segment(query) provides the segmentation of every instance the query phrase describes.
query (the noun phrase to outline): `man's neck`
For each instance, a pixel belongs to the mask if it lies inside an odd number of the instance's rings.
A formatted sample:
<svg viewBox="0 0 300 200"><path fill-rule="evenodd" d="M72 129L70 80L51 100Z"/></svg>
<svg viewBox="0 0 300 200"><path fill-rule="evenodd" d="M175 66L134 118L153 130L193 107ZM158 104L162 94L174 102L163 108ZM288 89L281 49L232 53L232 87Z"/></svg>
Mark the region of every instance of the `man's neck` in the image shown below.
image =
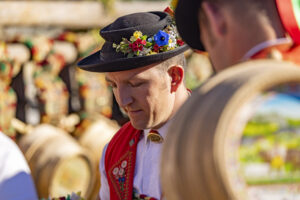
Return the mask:
<svg viewBox="0 0 300 200"><path fill-rule="evenodd" d="M292 40L289 38L277 38L277 39L265 41L256 45L247 52L243 57L241 61L245 61L249 59L256 54L266 48L278 45L287 44L292 43Z"/></svg>
<svg viewBox="0 0 300 200"><path fill-rule="evenodd" d="M275 29L269 24L268 26L263 26L262 24L256 28L254 26L253 30L258 30L256 32L252 31L252 33L245 33L245 37L241 36L241 41L245 41L238 45L239 47L235 49L232 60L236 62L230 64L235 64L248 59L254 54L266 47L274 45L281 42L286 43L290 41L286 38L284 37L278 38L280 37L277 37Z"/></svg>
<svg viewBox="0 0 300 200"><path fill-rule="evenodd" d="M189 90L182 84L178 89L176 92L175 97L175 102L172 114L171 118L172 117L173 117L180 108L183 105L190 95L191 95Z"/></svg>
<svg viewBox="0 0 300 200"><path fill-rule="evenodd" d="M276 38L281 38L285 37L285 34L286 32L283 26L277 9L276 2L273 0L267 0L265 1L266 7L267 13L266 13L269 19L272 19L272 21L270 21L270 23L276 34Z"/></svg>
<svg viewBox="0 0 300 200"><path fill-rule="evenodd" d="M231 55L233 63L229 63L232 65L240 62L249 51L254 47L264 42L269 41L277 40L279 38L285 38L285 32L279 17L276 6L275 1L267 0L264 2L265 10L265 14L261 14L256 17L251 23L247 22L239 24L236 24L235 30L235 34L233 38L239 38L239 43L235 45L232 45L234 49L232 49L232 53ZM233 40L229 41L232 42ZM229 45L231 44L226 44Z"/></svg>
<svg viewBox="0 0 300 200"><path fill-rule="evenodd" d="M175 96L175 100L172 112L171 113L167 120L163 123L162 123L155 127L152 127L152 129L158 129L162 127L172 119L176 113L188 98L191 94L190 90L188 90L183 84L181 85L180 85L176 92Z"/></svg>

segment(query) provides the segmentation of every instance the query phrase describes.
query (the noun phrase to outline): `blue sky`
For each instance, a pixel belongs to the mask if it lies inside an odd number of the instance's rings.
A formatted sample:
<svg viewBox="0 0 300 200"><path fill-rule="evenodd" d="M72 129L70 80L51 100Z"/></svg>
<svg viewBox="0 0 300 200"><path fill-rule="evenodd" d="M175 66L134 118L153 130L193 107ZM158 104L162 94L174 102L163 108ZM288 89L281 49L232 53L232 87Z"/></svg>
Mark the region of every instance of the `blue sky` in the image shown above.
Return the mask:
<svg viewBox="0 0 300 200"><path fill-rule="evenodd" d="M265 113L263 114L269 113L273 113L275 112L281 115L286 117L300 119L300 99L287 94L279 93L277 93L277 94L269 96L266 101L261 104L258 109L256 113Z"/></svg>

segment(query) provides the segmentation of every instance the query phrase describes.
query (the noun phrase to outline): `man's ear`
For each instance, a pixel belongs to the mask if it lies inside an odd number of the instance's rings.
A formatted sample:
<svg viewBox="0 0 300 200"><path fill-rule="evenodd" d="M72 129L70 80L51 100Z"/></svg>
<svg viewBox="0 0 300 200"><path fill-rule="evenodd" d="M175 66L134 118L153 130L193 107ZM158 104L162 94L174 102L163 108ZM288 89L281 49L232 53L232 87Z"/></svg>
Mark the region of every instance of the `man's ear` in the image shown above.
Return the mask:
<svg viewBox="0 0 300 200"><path fill-rule="evenodd" d="M180 66L175 65L168 69L168 73L171 79L171 92L176 92L178 88L183 81L184 77L184 69Z"/></svg>
<svg viewBox="0 0 300 200"><path fill-rule="evenodd" d="M206 16L207 19L206 19L209 26L211 30L211 34L213 34L213 36L218 38L223 37L227 30L226 26L226 22L225 17L223 13L222 7L216 4L208 2L204 2L200 5L202 6L202 10Z"/></svg>

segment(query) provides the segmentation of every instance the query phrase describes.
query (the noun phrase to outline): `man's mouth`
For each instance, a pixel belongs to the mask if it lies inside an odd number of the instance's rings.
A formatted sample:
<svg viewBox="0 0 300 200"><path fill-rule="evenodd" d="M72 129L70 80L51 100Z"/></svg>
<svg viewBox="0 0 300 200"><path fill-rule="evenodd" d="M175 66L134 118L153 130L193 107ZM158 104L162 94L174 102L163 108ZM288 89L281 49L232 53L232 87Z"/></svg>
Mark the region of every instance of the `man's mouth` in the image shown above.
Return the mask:
<svg viewBox="0 0 300 200"><path fill-rule="evenodd" d="M142 110L130 110L126 112L131 115L134 114L132 115L140 113Z"/></svg>

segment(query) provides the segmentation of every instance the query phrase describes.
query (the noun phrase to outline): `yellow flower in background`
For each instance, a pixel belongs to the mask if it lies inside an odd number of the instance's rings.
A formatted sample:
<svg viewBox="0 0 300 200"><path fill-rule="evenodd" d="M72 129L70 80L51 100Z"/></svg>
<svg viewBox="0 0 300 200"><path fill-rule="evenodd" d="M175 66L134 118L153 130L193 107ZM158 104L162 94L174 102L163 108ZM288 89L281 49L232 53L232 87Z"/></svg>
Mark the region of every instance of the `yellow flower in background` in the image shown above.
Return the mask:
<svg viewBox="0 0 300 200"><path fill-rule="evenodd" d="M6 43L1 41L0 42L0 59L7 59L7 50Z"/></svg>
<svg viewBox="0 0 300 200"><path fill-rule="evenodd" d="M284 162L282 158L280 157L282 156L276 156L271 160L271 164L272 168L279 169L284 165Z"/></svg>
<svg viewBox="0 0 300 200"><path fill-rule="evenodd" d="M70 42L72 42L76 41L76 34L72 32L68 32L66 35L66 40Z"/></svg>
<svg viewBox="0 0 300 200"><path fill-rule="evenodd" d="M142 38L142 32L140 31L135 31L133 35L135 38L136 39L140 38L141 36Z"/></svg>
<svg viewBox="0 0 300 200"><path fill-rule="evenodd" d="M172 0L170 4L172 9L175 10L178 4L178 0Z"/></svg>
<svg viewBox="0 0 300 200"><path fill-rule="evenodd" d="M45 88L45 85L43 81L41 80L43 79L37 79L36 78L35 83L38 88Z"/></svg>

